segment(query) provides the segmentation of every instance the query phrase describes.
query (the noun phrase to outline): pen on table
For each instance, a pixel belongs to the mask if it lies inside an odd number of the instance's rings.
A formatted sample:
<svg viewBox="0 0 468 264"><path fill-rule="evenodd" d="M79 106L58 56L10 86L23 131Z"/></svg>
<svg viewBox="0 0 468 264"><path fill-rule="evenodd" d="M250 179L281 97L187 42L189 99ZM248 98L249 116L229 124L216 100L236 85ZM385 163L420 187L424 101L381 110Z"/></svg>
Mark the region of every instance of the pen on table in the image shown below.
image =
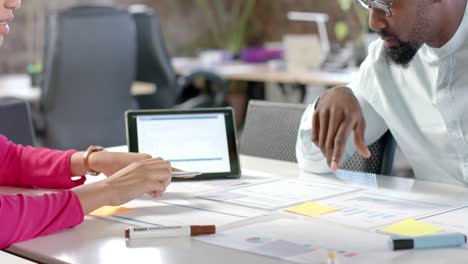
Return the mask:
<svg viewBox="0 0 468 264"><path fill-rule="evenodd" d="M408 249L418 249L431 248L454 247L461 247L467 242L467 238L464 234L460 233L446 233L444 234L430 235L411 238L412 237L393 237L389 238L388 243L389 248L393 250Z"/></svg>
<svg viewBox="0 0 468 264"><path fill-rule="evenodd" d="M125 238L130 239L145 239L156 238L179 237L193 236L213 234L217 233L215 225L193 225L191 226L176 226L154 227L141 227L127 228L125 231Z"/></svg>

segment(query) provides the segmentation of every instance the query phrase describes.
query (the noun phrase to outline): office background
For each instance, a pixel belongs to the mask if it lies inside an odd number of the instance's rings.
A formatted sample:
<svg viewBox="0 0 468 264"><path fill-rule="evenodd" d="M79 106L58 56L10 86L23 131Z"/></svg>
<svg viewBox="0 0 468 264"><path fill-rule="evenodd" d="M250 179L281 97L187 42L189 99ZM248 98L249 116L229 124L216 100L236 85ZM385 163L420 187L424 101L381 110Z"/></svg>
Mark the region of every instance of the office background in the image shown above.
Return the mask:
<svg viewBox="0 0 468 264"><path fill-rule="evenodd" d="M2 59L0 63L0 73L23 72L27 64L40 60L43 52L44 40L44 25L46 15L54 12L59 9L78 4L89 3L101 3L125 5L136 4L145 4L154 8L161 18L163 30L170 51L173 56L183 56L192 55L201 48L217 48L210 30L209 20L205 17L206 11L201 3L205 2L213 6L214 0L189 1L183 0L148 0L144 1L130 0L85 1L69 0L40 0L36 1L23 1L23 7L16 12L15 19L11 32L0 52ZM256 0L249 21L246 45L255 46L261 45L265 42L280 41L284 34L301 34L316 33L316 26L308 22L288 22L286 12L293 11L319 12L327 14L331 17L327 27L331 41L336 43L337 39L334 29L337 22L346 22L349 28L349 35L339 43L343 43L347 40L356 40L362 32L362 28L356 13L341 9L338 1L294 0ZM229 2L246 2L248 1L225 1L229 6ZM213 7L212 16L218 16Z"/></svg>
<svg viewBox="0 0 468 264"><path fill-rule="evenodd" d="M358 65L365 56L366 36L367 31L366 16L357 5L349 5L352 1L341 0L331 1L297 0L255 0L245 1L229 0L223 1L226 10L217 9L215 0L148 0L144 1L118 0L95 1L57 0L41 1L23 1L23 7L16 12L15 19L12 29L0 52L0 75L26 73L28 65L40 65L43 60L45 45L46 17L64 8L79 4L113 4L126 7L135 4L144 4L153 8L160 18L162 30L169 51L172 57L195 56L203 49L230 49L237 54L241 48L262 46L266 43L280 43L286 34L318 34L317 26L311 22L289 21L287 15L287 11L316 12L328 14L327 31L331 44L339 48L351 43L355 53L352 64ZM397 147L393 174L401 176L412 176L411 169ZM230 85L228 102L235 105L238 100L238 95L245 93L245 82L230 81ZM236 33L232 30L225 30L230 26L242 26L246 28L244 39L240 40L233 44L229 36ZM308 96L303 103L309 103L323 90L317 89L308 89ZM269 89L270 96L267 100L285 100L282 93L278 93L276 89ZM237 17L229 20L232 10L237 4L241 10ZM238 24L243 11L247 13L248 19L244 25ZM252 4L252 9L248 10L248 4Z"/></svg>

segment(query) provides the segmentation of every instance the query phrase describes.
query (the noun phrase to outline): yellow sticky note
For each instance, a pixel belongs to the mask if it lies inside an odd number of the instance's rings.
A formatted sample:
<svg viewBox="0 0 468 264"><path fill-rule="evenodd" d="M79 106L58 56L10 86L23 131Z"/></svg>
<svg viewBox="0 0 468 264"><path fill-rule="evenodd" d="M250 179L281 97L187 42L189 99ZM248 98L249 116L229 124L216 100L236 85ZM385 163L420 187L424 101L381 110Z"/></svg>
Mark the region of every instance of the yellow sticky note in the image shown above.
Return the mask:
<svg viewBox="0 0 468 264"><path fill-rule="evenodd" d="M90 213L90 215L97 216L109 216L116 215L132 211L133 209L128 208L124 207L114 206L104 206Z"/></svg>
<svg viewBox="0 0 468 264"><path fill-rule="evenodd" d="M309 216L315 216L337 211L338 209L334 207L323 205L318 204L318 203L311 202L308 202L286 209L286 211Z"/></svg>
<svg viewBox="0 0 468 264"><path fill-rule="evenodd" d="M407 219L402 221L401 221L381 229L380 231L387 233L399 235L404 236L409 236L413 237L432 234L437 233L443 231L441 228L425 223L411 219Z"/></svg>

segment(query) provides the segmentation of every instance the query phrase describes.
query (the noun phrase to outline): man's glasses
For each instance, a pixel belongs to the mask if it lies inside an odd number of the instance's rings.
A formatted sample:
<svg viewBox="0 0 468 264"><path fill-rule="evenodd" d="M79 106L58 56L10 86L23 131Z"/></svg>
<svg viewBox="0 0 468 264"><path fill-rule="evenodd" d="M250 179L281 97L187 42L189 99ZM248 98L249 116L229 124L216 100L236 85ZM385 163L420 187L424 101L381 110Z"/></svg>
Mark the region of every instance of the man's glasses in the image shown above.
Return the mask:
<svg viewBox="0 0 468 264"><path fill-rule="evenodd" d="M368 10L373 9L378 12L385 15L387 17L391 17L392 15L392 7L393 3L388 3L382 0L355 0L358 2L366 9Z"/></svg>

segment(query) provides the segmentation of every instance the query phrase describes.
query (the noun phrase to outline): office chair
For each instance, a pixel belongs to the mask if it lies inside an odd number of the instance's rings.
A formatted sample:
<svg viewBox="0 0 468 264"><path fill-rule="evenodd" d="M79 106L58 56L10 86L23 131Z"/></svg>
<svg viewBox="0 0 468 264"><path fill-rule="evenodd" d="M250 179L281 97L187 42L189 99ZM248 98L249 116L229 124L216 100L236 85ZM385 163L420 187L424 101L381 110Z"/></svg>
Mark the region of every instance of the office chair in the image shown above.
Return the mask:
<svg viewBox="0 0 468 264"><path fill-rule="evenodd" d="M342 169L352 171L365 172L384 175L391 175L395 153L396 146L396 142L390 131L387 131L384 135L375 142L368 146L371 153L371 157L367 159L363 157L358 153L356 153L349 159L344 162L341 166Z"/></svg>
<svg viewBox="0 0 468 264"><path fill-rule="evenodd" d="M297 137L297 133L301 120L302 115L307 106L302 104L296 104L282 103L254 100L250 100L248 106L244 125L240 142L240 154L293 162L297 162L296 158L295 149Z"/></svg>
<svg viewBox="0 0 468 264"><path fill-rule="evenodd" d="M20 99L14 98L0 98L0 133L16 144L20 144L26 146L35 146L35 139L31 111L29 103Z"/></svg>
<svg viewBox="0 0 468 264"><path fill-rule="evenodd" d="M136 81L154 83L156 86L156 92L151 95L147 95L137 96L137 100L141 109L178 108L213 107L224 106L229 83L222 77L214 72L201 70L192 72L189 76L184 77L178 77L172 65L170 56L167 50L163 35L161 31L160 20L153 10L143 5L134 5L129 9L132 14L136 24L137 30L138 48ZM205 80L205 90L201 93L193 87L194 82L200 79Z"/></svg>
<svg viewBox="0 0 468 264"><path fill-rule="evenodd" d="M136 49L136 33L134 20L128 11L109 6L83 5L65 9L49 17L45 61L42 97L40 102L41 118L38 123L43 134L44 146L59 149L83 149L92 144L99 144L105 146L125 145L125 131L124 112L136 106L134 99L131 95L130 90L135 77Z"/></svg>
<svg viewBox="0 0 468 264"><path fill-rule="evenodd" d="M295 150L297 135L303 113L307 106L302 104L294 104L270 102L264 101L250 100L249 103L244 127L241 138L240 147L240 154L293 162L297 162ZM372 156L368 160L356 153L340 167L341 169L348 170L387 175L391 174L392 166L396 144L391 134L388 132L374 143L369 146Z"/></svg>

